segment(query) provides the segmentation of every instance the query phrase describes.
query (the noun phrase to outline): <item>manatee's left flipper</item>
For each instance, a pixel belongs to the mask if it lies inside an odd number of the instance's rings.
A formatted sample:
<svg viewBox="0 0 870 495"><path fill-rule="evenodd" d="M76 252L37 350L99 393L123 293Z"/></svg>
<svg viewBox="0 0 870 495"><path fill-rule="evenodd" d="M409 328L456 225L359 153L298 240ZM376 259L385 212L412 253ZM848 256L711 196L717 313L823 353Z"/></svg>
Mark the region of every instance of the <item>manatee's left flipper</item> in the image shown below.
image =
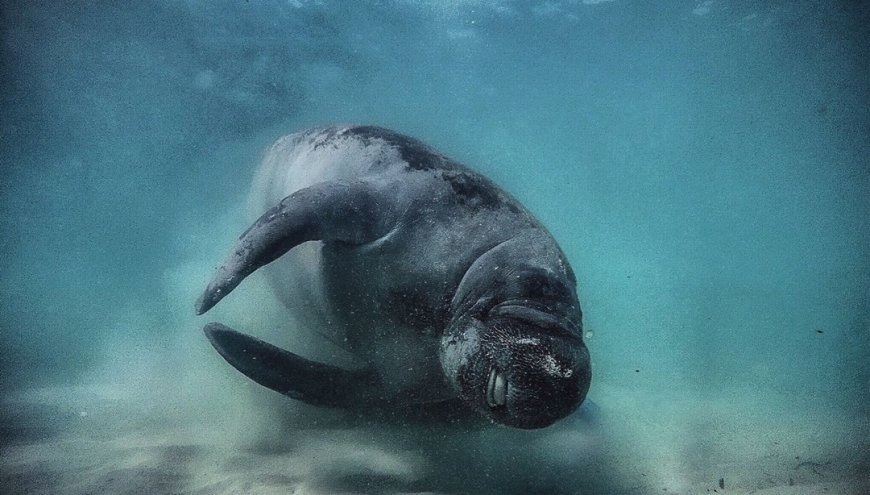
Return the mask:
<svg viewBox="0 0 870 495"><path fill-rule="evenodd" d="M354 409L377 406L383 395L379 378L373 370L354 371L312 361L250 336L245 335L219 323L210 323L204 327L204 332L214 347L231 365L258 384L287 396L313 405Z"/></svg>
<svg viewBox="0 0 870 495"><path fill-rule="evenodd" d="M335 241L358 245L373 241L386 234L395 226L398 216L397 198L389 193L390 189L387 185L358 180L323 182L294 192L264 214L243 233L196 304L196 314L202 314L207 311L237 286L246 277L258 268L273 261L294 247L304 242L314 240Z"/></svg>

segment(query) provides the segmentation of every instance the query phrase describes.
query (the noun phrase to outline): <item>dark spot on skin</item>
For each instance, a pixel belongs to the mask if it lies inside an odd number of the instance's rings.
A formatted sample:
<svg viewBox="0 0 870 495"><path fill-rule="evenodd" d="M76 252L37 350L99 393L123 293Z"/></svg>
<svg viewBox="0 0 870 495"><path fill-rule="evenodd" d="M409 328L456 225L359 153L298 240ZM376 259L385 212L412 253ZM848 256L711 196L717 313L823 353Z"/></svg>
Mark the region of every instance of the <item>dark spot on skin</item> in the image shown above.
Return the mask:
<svg viewBox="0 0 870 495"><path fill-rule="evenodd" d="M486 179L479 175L467 172L445 172L441 177L448 182L459 199L461 204L478 208L495 209L505 206L515 213L519 213L518 207L498 193L498 189Z"/></svg>
<svg viewBox="0 0 870 495"><path fill-rule="evenodd" d="M506 207L514 213L520 213L520 208L512 201L499 192L498 188L487 179L472 172L466 171L463 166L451 160L420 141L377 126L359 126L346 129L346 134L361 140L367 147L374 140L382 141L395 148L404 162L408 171L428 171L439 170L443 171L442 178L448 182L460 200L460 204L478 208L495 209Z"/></svg>
<svg viewBox="0 0 870 495"><path fill-rule="evenodd" d="M816 329L816 332L820 334L824 333L824 330L820 329Z"/></svg>
<svg viewBox="0 0 870 495"><path fill-rule="evenodd" d="M372 126L359 126L348 129L347 133L360 139L364 144L369 145L373 139L381 140L396 148L402 160L406 162L408 170L421 171L440 169L452 169L456 166L444 156L439 154L420 141L380 127Z"/></svg>
<svg viewBox="0 0 870 495"><path fill-rule="evenodd" d="M641 371L638 369L633 370L637 373L638 373Z"/></svg>

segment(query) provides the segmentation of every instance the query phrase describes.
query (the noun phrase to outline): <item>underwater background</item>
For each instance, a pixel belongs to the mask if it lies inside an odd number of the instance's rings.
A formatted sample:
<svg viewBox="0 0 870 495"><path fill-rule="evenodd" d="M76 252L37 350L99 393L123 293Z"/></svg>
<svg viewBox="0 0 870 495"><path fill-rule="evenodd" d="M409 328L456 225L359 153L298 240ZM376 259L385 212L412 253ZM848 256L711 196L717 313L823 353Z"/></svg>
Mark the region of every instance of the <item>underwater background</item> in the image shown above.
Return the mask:
<svg viewBox="0 0 870 495"><path fill-rule="evenodd" d="M127 2L3 2L0 8L0 376L0 490L4 493L595 493L870 493L870 65L870 3L859 1L645 1L641 0L463 1L154 1ZM331 121L381 125L415 137L483 173L517 197L552 231L575 269L593 370L590 413L533 433L492 426L369 423L296 403L248 382L212 351L200 328L216 319L304 354L317 354L316 343L301 335L256 274L206 318L194 316L193 303L233 241L247 226L245 200L253 172L266 147L282 134Z"/></svg>

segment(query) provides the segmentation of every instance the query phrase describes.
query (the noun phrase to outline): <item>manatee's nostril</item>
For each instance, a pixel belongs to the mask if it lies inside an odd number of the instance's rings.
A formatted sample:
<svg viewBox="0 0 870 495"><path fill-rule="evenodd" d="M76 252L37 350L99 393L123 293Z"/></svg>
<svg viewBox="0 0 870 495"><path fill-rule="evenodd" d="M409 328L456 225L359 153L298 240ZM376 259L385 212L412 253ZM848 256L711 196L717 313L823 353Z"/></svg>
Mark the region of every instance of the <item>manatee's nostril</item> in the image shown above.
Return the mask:
<svg viewBox="0 0 870 495"><path fill-rule="evenodd" d="M487 391L486 395L487 403L491 408L502 407L506 405L507 388L508 384L504 374L499 372L494 367L490 373L487 386Z"/></svg>

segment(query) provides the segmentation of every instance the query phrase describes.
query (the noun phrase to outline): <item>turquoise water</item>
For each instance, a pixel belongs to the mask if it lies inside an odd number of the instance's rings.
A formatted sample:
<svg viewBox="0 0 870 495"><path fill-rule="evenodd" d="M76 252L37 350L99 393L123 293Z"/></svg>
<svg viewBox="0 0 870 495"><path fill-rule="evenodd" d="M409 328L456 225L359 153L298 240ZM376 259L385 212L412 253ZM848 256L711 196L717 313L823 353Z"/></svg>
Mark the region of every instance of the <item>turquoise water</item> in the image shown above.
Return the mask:
<svg viewBox="0 0 870 495"><path fill-rule="evenodd" d="M4 396L41 388L132 381L157 395L209 383L188 376L215 373L214 387L245 387L213 357L199 330L205 321L193 316L193 302L234 238L246 228L244 205L253 170L265 147L282 134L316 124L346 122L378 124L417 137L489 176L528 206L556 236L576 271L595 377L590 395L605 416L631 416L636 407L653 417L699 419L711 404L753 414L758 425L807 412L796 423L808 425L825 416L840 434L813 463L850 458L855 464L826 478L792 465L769 486L843 480L847 489L869 463L870 370L870 67L867 2L781 1L382 1L203 2L190 0L101 5L79 2L6 2L2 7L0 147L0 383ZM414 488L436 491L571 490L547 477L548 457L537 456L539 472L528 481L505 461L492 468L507 484L481 478L468 485L423 483ZM261 336L281 325L281 313L262 317L264 289L253 288L215 316ZM629 447L618 456L624 478L639 475L641 462L668 466L669 473L694 472L690 464L669 465ZM718 465L753 456L805 454L780 451L771 443L738 449ZM688 446L712 426L675 432L673 445ZM611 424L605 429L622 443L630 435ZM438 463L424 479L448 479ZM192 397L207 402L216 398L200 387ZM446 456L436 445L420 456ZM746 474L746 489L762 484ZM747 423L722 421L741 432ZM312 343L289 341L303 351ZM819 445L813 438L795 445Z"/></svg>

